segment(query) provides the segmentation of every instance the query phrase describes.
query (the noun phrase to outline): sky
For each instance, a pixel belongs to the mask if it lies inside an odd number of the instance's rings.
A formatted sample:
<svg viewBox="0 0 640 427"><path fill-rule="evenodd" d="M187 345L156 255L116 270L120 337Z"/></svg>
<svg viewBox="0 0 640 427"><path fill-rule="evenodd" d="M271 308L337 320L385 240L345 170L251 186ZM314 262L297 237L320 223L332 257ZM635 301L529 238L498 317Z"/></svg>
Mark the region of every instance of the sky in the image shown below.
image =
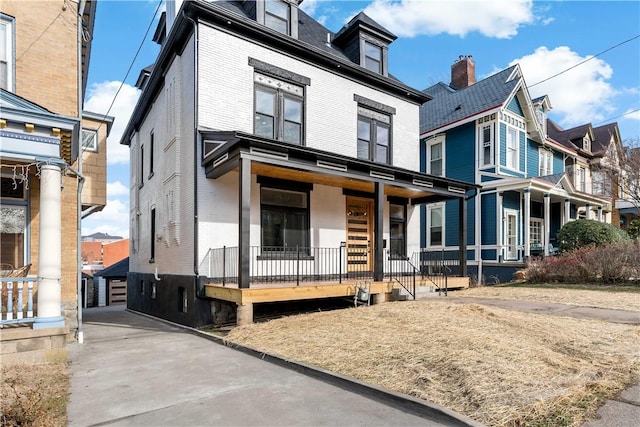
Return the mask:
<svg viewBox="0 0 640 427"><path fill-rule="evenodd" d="M640 137L640 4L637 0L611 1L453 0L303 0L301 8L335 33L361 10L399 37L389 47L389 72L407 85L422 90L441 81L449 84L451 64L461 55L471 55L475 62L477 80L482 79L516 63L520 64L532 98L547 94L553 108L548 116L566 129L589 122L596 126L613 122L618 123L623 141L637 141ZM165 10L164 0L98 0L84 110L114 116L115 121L108 139L107 207L82 221L83 235L99 232L129 237L129 149L118 143L140 93L134 86L141 69L153 63L160 49L152 40L160 12Z"/></svg>

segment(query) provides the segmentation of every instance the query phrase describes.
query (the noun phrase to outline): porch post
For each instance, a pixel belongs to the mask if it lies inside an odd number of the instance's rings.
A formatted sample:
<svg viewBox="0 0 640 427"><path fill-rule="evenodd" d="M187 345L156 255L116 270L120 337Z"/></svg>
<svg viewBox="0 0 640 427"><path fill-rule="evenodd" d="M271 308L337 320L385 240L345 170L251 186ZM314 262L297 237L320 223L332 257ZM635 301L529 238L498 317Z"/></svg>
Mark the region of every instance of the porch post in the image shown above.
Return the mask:
<svg viewBox="0 0 640 427"><path fill-rule="evenodd" d="M524 191L524 240L524 257L526 261L530 256L530 189L526 188Z"/></svg>
<svg viewBox="0 0 640 427"><path fill-rule="evenodd" d="M377 181L374 185L374 209L375 213L374 224L374 260L373 277L374 281L382 281L384 273L383 265L384 259L383 237L384 217L384 184Z"/></svg>
<svg viewBox="0 0 640 427"><path fill-rule="evenodd" d="M597 219L599 222L603 222L603 209L600 205L597 209Z"/></svg>
<svg viewBox="0 0 640 427"><path fill-rule="evenodd" d="M465 196L459 199L459 254L460 272L460 276L465 277L467 274L467 204L468 202Z"/></svg>
<svg viewBox="0 0 640 427"><path fill-rule="evenodd" d="M588 220L592 219L591 218L591 208L590 204L587 203L585 207L586 210L585 217Z"/></svg>
<svg viewBox="0 0 640 427"><path fill-rule="evenodd" d="M64 319L61 314L61 264L62 260L61 205L61 170L59 166L47 164L40 168L40 194L38 279L37 306L37 316L34 322L33 329L40 329L64 326Z"/></svg>
<svg viewBox="0 0 640 427"><path fill-rule="evenodd" d="M498 261L502 263L504 259L503 248L503 231L505 219L503 209L503 193L499 192L497 195L497 217L498 221L497 232L497 241L499 250L498 251Z"/></svg>
<svg viewBox="0 0 640 427"><path fill-rule="evenodd" d="M251 160L241 157L239 161L239 193L238 244L238 284L239 288L250 288L250 217L251 183Z"/></svg>
<svg viewBox="0 0 640 427"><path fill-rule="evenodd" d="M564 201L564 223L563 225L568 223L570 220L570 199L566 198Z"/></svg>
<svg viewBox="0 0 640 427"><path fill-rule="evenodd" d="M550 233L550 194L546 193L548 194L544 194L544 255L547 256L549 255Z"/></svg>

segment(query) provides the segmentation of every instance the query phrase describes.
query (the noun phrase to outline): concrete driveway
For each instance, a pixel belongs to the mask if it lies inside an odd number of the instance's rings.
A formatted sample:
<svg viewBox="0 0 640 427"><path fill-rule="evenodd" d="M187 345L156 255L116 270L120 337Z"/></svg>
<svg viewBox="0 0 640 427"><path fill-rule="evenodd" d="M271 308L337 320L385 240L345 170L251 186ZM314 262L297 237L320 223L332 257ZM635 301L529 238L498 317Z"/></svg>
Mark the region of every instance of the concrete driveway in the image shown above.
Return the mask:
<svg viewBox="0 0 640 427"><path fill-rule="evenodd" d="M163 322L126 311L120 307L84 310L84 329L85 343L68 345L71 379L71 393L68 410L69 426L123 425L150 426L354 426L467 425L435 409L431 417L376 398L369 398L348 390L259 359L208 340Z"/></svg>

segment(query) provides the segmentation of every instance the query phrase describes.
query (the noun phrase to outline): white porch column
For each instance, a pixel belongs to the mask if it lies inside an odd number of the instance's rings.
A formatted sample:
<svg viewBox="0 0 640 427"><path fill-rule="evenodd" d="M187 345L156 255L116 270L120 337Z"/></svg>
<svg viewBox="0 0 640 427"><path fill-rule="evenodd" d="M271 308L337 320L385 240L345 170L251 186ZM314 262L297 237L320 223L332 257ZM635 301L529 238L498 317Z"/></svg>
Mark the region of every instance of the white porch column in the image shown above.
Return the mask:
<svg viewBox="0 0 640 427"><path fill-rule="evenodd" d="M601 206L600 205L597 209L597 219L599 222L603 222L603 210Z"/></svg>
<svg viewBox="0 0 640 427"><path fill-rule="evenodd" d="M45 165L41 167L40 180L40 209L39 240L37 312L33 328L38 329L64 326L64 319L61 314L61 231L61 170L59 166L53 165Z"/></svg>
<svg viewBox="0 0 640 427"><path fill-rule="evenodd" d="M586 209L585 218L588 220L592 219L591 216L591 208L590 204L586 204L585 209Z"/></svg>
<svg viewBox="0 0 640 427"><path fill-rule="evenodd" d="M547 256L549 255L550 233L550 194L546 193L548 194L544 194L544 251L544 255Z"/></svg>
<svg viewBox="0 0 640 427"><path fill-rule="evenodd" d="M528 188L524 190L524 252L524 256L527 260L530 256L530 189Z"/></svg>
<svg viewBox="0 0 640 427"><path fill-rule="evenodd" d="M497 233L498 255L498 261L501 262L504 260L503 245L503 230L505 226L505 219L503 211L503 193L499 192L497 195L497 214L498 220Z"/></svg>
<svg viewBox="0 0 640 427"><path fill-rule="evenodd" d="M568 198L564 200L564 221L563 225L569 222L570 220L570 198L569 200Z"/></svg>

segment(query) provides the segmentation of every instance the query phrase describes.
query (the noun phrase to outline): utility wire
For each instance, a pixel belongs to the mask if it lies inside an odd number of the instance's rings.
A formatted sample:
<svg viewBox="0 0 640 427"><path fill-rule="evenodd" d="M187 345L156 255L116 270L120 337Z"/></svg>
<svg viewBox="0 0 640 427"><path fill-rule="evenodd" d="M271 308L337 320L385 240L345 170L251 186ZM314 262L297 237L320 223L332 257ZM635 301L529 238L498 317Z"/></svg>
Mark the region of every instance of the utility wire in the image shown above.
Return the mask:
<svg viewBox="0 0 640 427"><path fill-rule="evenodd" d="M103 125L113 106L117 97L125 83L134 64L142 48L152 26L156 16L164 0L159 0L158 5L150 22L148 26L144 36L138 48L118 89L115 94L111 103L107 111L104 115L97 130Z"/></svg>
<svg viewBox="0 0 640 427"><path fill-rule="evenodd" d="M595 58L609 51L622 45L632 41L640 37L640 34L637 35L606 49L605 50L582 61L572 66L549 77L533 84L527 86L530 88L554 78Z"/></svg>
<svg viewBox="0 0 640 427"><path fill-rule="evenodd" d="M640 111L640 108L633 110L607 119L594 124L591 126L595 126L621 117Z"/></svg>

